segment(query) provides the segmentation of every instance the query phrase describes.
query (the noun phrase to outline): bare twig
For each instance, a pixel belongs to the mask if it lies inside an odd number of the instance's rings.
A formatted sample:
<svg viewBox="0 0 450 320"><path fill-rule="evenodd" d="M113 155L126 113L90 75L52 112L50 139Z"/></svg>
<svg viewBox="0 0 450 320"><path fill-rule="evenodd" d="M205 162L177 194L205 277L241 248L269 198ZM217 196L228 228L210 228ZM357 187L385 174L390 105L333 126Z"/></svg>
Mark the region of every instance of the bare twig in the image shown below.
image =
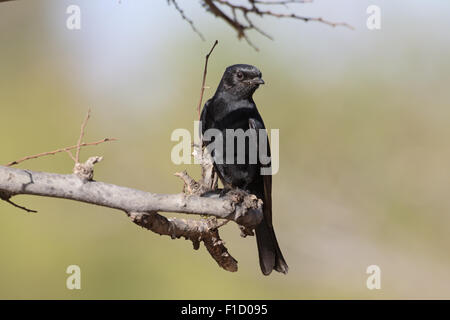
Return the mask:
<svg viewBox="0 0 450 320"><path fill-rule="evenodd" d="M178 4L176 0L167 0L167 1L169 5L172 3L177 11L178 11L182 18L184 20L188 22L194 32L197 33L200 38L204 41L205 39L201 32L196 28L194 22L186 16L184 12Z"/></svg>
<svg viewBox="0 0 450 320"><path fill-rule="evenodd" d="M215 16L223 20L235 30L239 39L244 38L248 44L256 50L259 50L250 40L247 31L254 30L267 38L272 39L272 37L260 28L256 26L250 15L257 16L262 18L266 17L285 18L300 20L305 21L303 22L314 21L319 22L334 27L341 26L353 29L352 26L344 22L334 22L318 17L311 17L301 16L291 12L285 13L279 13L269 10L260 8L260 6L265 6L265 7L281 5L287 8L288 4L296 4L313 2L308 0L291 0L269 1L249 0L243 1L237 4L229 0L203 0L204 7ZM231 11L231 15L226 12L223 8L227 8ZM240 15L237 14L239 11Z"/></svg>
<svg viewBox="0 0 450 320"><path fill-rule="evenodd" d="M206 78L207 74L207 69L209 57L218 43L218 40L216 40L213 45L208 54L206 55L202 81L201 89L200 93L200 97L197 109L199 118L200 118L200 113L205 87Z"/></svg>
<svg viewBox="0 0 450 320"><path fill-rule="evenodd" d="M75 158L70 150L64 150L74 162L75 163L76 163L76 159Z"/></svg>
<svg viewBox="0 0 450 320"><path fill-rule="evenodd" d="M23 210L30 213L37 213L37 211L35 210L29 209L23 206L21 206L15 203L8 199L6 200L4 200L8 203L14 206L15 207Z"/></svg>
<svg viewBox="0 0 450 320"><path fill-rule="evenodd" d="M74 146L67 147L48 152L45 152L29 156L24 157L18 160L13 161L5 165L6 166L8 167L16 165L21 163L27 160L39 158L44 156L53 155L58 154L56 153L66 152L71 155L71 157L75 162L75 159L71 153L70 154L70 150L77 149L78 145L74 145ZM95 142L87 143L81 143L79 146L81 147L90 146L94 146L102 143L114 141L118 141L117 140L116 138L106 138Z"/></svg>
<svg viewBox="0 0 450 320"><path fill-rule="evenodd" d="M91 110L89 109L87 113L86 117L81 126L79 138L77 144L75 160L75 164L79 163L79 157L82 141L83 138L85 133L85 129L88 121L90 117L90 114Z"/></svg>
<svg viewBox="0 0 450 320"><path fill-rule="evenodd" d="M214 168L212 159L207 149L203 147L203 143L199 144L193 144L194 149L193 156L198 160L201 165L202 171L202 177L200 182L198 183L194 180L188 176L186 172L177 175L184 180L185 184L185 189L190 190L200 190L204 193L204 190L216 190L218 187L218 177L217 173ZM201 88L199 102L197 109L199 118L201 118L200 108L201 109L205 86L207 73L207 70L209 58L217 44L218 44L218 40L216 40L213 45L209 52L205 58L205 62ZM195 187L191 186L190 183L189 179L194 181L191 184L196 183ZM201 122L200 125L204 125Z"/></svg>
<svg viewBox="0 0 450 320"><path fill-rule="evenodd" d="M30 213L38 213L36 212L38 211L29 209L23 206L21 206L15 203L10 200L11 196L11 194L7 192L3 191L0 191L0 199L10 204L15 207Z"/></svg>

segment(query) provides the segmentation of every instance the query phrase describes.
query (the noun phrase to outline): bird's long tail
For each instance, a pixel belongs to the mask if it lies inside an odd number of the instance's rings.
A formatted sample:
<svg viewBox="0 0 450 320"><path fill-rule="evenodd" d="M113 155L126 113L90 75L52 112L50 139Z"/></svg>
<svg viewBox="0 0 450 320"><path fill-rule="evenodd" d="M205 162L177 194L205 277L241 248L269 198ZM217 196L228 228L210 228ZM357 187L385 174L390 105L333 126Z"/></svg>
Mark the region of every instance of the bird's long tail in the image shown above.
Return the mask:
<svg viewBox="0 0 450 320"><path fill-rule="evenodd" d="M288 270L288 266L283 256L279 247L273 227L268 224L264 218L261 223L255 229L261 270L264 275L268 275L274 270L282 273L287 274Z"/></svg>

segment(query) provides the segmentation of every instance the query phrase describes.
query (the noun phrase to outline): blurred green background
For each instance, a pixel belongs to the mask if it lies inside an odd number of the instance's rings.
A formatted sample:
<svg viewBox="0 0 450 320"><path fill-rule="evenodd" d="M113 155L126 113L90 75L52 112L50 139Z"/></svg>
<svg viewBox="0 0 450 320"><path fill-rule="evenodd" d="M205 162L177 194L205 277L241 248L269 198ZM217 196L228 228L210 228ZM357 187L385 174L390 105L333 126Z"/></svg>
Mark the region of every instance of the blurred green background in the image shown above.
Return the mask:
<svg viewBox="0 0 450 320"><path fill-rule="evenodd" d="M237 63L249 63L261 68L266 83L254 96L268 128L280 128L280 171L274 178L274 220L277 236L291 270L287 276L275 273L265 278L259 271L255 239L240 237L236 224L226 225L221 232L232 255L239 261L239 271L231 274L219 268L203 248L193 252L191 243L158 236L131 224L122 212L64 200L22 196L13 200L40 212L31 215L0 201L0 298L131 299L234 298L238 299L359 298L450 298L450 196L450 139L450 51L448 1L394 1L318 0L311 4L292 6L296 13L347 22L357 28L353 31L314 23L273 19L256 20L276 41L270 41L255 33L250 34L260 53L236 38L234 30L204 11L197 1L178 1L208 40L203 42L165 1L124 0L70 1L12 1L0 4L0 164L28 155L76 144L81 123L89 107L93 110L85 141L115 136L120 141L83 149L81 156L103 155L105 160L96 167L96 180L162 193L178 193L182 186L173 173L184 169L198 175L197 165L174 165L170 160L170 133L177 128L193 129L204 58L215 39L220 41L210 61L205 98L211 97L226 66ZM20 168L70 174L73 165L66 153L21 163ZM82 267L82 290L66 290L66 267L74 263ZM81 7L82 30L73 31L66 29L66 7L75 3ZM366 28L366 8L372 3L381 6L381 31L371 31ZM366 267L375 264L381 267L381 290L366 289Z"/></svg>

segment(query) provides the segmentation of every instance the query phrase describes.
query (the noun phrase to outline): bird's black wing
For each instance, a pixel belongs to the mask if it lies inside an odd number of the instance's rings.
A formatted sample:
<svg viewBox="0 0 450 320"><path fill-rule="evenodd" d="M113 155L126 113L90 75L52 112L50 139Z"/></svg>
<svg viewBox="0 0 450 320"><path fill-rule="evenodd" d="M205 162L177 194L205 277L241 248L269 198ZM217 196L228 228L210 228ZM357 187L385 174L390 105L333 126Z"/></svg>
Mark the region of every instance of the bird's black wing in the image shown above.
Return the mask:
<svg viewBox="0 0 450 320"><path fill-rule="evenodd" d="M207 120L208 111L208 107L210 104L212 99L209 99L205 104L202 109L200 117L199 134L199 135L201 138L206 130Z"/></svg>
<svg viewBox="0 0 450 320"><path fill-rule="evenodd" d="M264 197L264 218L268 225L272 227L272 174L267 174L262 176L263 180L263 184L264 190L263 189ZM259 130L266 130L266 129L262 120L259 116L258 118L249 118L249 128L257 130L258 142L260 144L259 137ZM270 170L271 162L267 164L262 164L259 160L259 154L258 157L258 162L261 167L265 167L266 170ZM267 156L271 156L269 141L267 136L266 140L267 150Z"/></svg>

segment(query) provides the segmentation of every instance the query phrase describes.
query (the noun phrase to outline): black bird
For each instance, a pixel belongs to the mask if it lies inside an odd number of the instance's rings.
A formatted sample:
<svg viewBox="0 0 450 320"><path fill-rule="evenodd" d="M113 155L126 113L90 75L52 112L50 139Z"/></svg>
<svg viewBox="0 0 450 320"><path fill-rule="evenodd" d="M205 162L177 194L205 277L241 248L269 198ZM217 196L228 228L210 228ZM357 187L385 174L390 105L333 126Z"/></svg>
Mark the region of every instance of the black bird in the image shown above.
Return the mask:
<svg viewBox="0 0 450 320"><path fill-rule="evenodd" d="M288 267L284 259L278 244L272 224L272 175L261 175L260 168L270 166L270 163L264 165L260 160L258 155L257 161L249 161L249 150L257 150L259 155L259 143L246 138L245 147L245 163L238 164L235 144L234 163L230 164L226 159L226 146L227 138L226 129L241 129L245 131L249 129L265 130L265 126L252 97L259 85L264 84L261 73L258 68L251 65L237 64L227 68L213 97L206 102L202 110L200 119L204 145L209 143L205 140L205 131L209 129L217 129L222 132L223 144L223 164L214 159L214 151L212 151L215 169L225 188L237 188L248 191L263 200L263 220L255 229L261 270L264 275L268 275L274 270L284 273L288 273ZM267 140L268 157L271 152Z"/></svg>

